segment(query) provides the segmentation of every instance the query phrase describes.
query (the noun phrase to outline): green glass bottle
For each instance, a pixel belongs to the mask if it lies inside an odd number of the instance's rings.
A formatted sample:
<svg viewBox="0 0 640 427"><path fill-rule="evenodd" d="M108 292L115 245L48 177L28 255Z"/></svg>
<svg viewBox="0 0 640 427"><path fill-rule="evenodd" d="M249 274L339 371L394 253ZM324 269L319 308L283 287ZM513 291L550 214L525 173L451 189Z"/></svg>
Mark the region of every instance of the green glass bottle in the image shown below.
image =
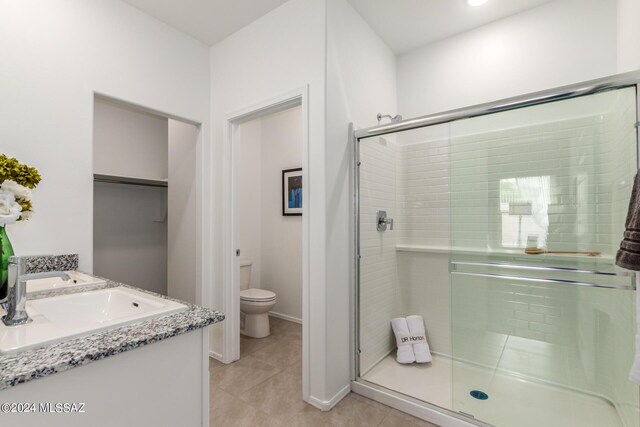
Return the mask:
<svg viewBox="0 0 640 427"><path fill-rule="evenodd" d="M8 236L6 233L6 226L0 226L0 280L1 278L0 287L0 302L6 299L8 290L8 269L9 261L10 257L14 255L14 251Z"/></svg>

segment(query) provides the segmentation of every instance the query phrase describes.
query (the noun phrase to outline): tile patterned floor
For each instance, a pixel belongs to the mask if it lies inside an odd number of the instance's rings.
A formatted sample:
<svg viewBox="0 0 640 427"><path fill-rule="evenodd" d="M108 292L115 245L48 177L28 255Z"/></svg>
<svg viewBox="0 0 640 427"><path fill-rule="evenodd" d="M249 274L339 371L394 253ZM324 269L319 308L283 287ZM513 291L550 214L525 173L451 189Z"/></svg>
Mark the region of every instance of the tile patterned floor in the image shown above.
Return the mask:
<svg viewBox="0 0 640 427"><path fill-rule="evenodd" d="M272 335L262 339L241 338L241 360L227 366L210 358L210 427L303 427L307 426L394 427L438 427L358 395L351 393L329 412L323 412L303 402L301 397L302 379L302 363L301 358L302 334L301 325L271 317Z"/></svg>

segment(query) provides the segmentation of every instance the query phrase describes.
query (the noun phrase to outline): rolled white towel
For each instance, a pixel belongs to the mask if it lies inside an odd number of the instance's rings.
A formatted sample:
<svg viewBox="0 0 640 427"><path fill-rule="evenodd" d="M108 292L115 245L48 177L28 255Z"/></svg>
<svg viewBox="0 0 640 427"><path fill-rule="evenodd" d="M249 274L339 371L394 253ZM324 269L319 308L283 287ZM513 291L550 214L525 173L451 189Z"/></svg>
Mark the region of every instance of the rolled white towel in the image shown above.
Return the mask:
<svg viewBox="0 0 640 427"><path fill-rule="evenodd" d="M414 354L413 346L407 338L409 337L409 331L406 318L402 317L403 318L394 318L391 322L393 331L396 337L397 349L397 361L402 364L409 364L416 361Z"/></svg>
<svg viewBox="0 0 640 427"><path fill-rule="evenodd" d="M413 352L417 363L425 363L432 362L432 358L426 337L423 317L419 315L413 315L406 318L413 345Z"/></svg>

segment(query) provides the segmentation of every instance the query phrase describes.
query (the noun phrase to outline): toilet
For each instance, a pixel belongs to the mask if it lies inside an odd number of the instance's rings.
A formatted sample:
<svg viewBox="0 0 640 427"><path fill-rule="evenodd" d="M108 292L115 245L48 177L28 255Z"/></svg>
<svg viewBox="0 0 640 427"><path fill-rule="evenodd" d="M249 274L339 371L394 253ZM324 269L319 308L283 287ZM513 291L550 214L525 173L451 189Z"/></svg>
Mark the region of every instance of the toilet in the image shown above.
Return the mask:
<svg viewBox="0 0 640 427"><path fill-rule="evenodd" d="M241 324L241 333L246 336L254 338L263 338L269 336L270 332L268 312L273 308L276 303L276 293L267 290L255 288L249 288L251 275L251 261L241 261L240 266L240 310L242 315Z"/></svg>

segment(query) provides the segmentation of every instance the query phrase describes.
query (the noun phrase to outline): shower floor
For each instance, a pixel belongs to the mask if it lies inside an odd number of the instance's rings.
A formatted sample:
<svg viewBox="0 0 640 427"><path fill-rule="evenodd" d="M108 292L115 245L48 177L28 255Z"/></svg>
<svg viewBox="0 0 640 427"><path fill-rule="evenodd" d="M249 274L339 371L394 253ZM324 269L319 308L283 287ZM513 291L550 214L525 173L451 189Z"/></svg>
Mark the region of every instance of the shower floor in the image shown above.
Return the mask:
<svg viewBox="0 0 640 427"><path fill-rule="evenodd" d="M462 362L454 361L444 356L434 355L433 363L422 365L402 365L396 362L394 352L367 372L363 379L406 395L452 410L463 412L487 423L501 427L624 427L616 409L606 400L593 396L550 385L537 383ZM468 394L476 388L489 394L489 399L483 401L475 399ZM456 373L452 382L452 372Z"/></svg>

